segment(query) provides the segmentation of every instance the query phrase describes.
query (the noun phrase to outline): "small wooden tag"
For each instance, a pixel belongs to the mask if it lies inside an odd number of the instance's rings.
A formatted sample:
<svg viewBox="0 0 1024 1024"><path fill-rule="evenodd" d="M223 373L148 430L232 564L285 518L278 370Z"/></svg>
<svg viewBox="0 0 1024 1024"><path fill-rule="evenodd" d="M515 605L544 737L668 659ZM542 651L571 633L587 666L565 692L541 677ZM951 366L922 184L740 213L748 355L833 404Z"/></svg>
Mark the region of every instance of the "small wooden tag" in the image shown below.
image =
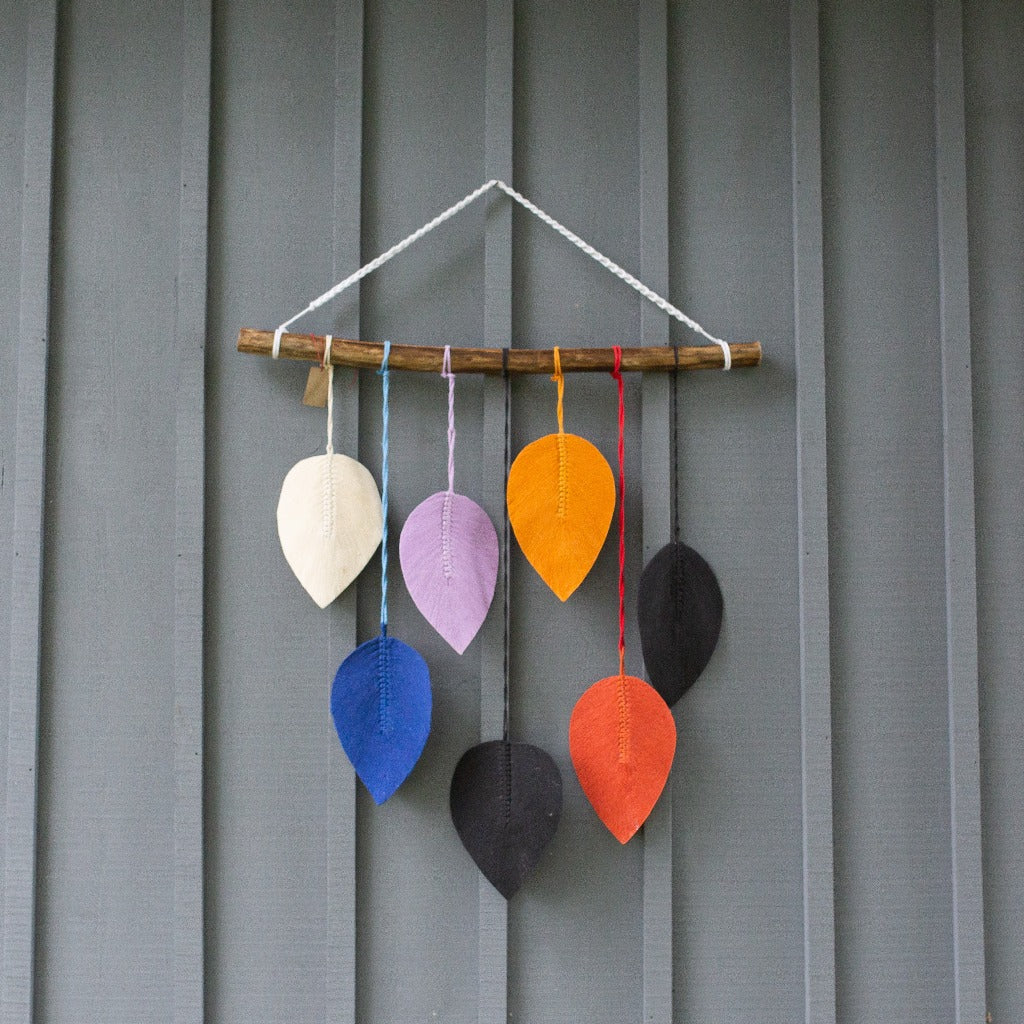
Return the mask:
<svg viewBox="0 0 1024 1024"><path fill-rule="evenodd" d="M325 408L327 404L329 374L327 368L320 366L314 366L310 368L302 401L304 405L312 407Z"/></svg>

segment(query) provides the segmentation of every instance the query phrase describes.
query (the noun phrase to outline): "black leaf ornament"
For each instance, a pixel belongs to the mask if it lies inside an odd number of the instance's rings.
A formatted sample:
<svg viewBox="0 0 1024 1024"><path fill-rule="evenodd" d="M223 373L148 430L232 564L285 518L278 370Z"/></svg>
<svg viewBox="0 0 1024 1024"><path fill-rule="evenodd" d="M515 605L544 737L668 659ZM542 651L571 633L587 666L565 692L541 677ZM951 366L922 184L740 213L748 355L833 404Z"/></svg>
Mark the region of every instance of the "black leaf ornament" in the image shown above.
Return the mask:
<svg viewBox="0 0 1024 1024"><path fill-rule="evenodd" d="M723 597L713 570L698 552L680 541L663 546L645 567L641 575L638 592L638 623L645 665L651 684L671 707L693 684L707 665L717 644L723 618Z"/></svg>
<svg viewBox="0 0 1024 1024"><path fill-rule="evenodd" d="M562 810L562 782L560 773L552 758L543 750L531 744L494 740L476 745L465 752L455 768L450 789L450 809L453 822L463 844L482 873L507 900L514 895L538 862L543 851L556 832Z"/></svg>

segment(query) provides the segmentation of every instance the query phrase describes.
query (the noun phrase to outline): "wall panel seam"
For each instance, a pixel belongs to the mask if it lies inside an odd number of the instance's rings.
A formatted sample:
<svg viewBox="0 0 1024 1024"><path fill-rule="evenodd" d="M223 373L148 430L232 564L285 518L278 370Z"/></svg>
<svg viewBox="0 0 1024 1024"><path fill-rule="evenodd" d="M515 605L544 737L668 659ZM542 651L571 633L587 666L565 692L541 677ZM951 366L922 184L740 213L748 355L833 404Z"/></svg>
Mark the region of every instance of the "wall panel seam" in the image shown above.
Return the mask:
<svg viewBox="0 0 1024 1024"><path fill-rule="evenodd" d="M514 0L488 0L486 7L486 48L484 114L484 178L512 182L514 38ZM481 1024L503 1024L508 1018L508 904L481 873L478 878L479 905L478 962L478 1019ZM512 204L500 195L488 201L484 243L484 345L491 347L511 346L511 260ZM485 505L496 524L501 524L504 514L504 391L500 381L484 380L482 486ZM481 651L481 740L487 740L503 734L503 617L492 613L483 625ZM501 551L502 570L510 552Z"/></svg>
<svg viewBox="0 0 1024 1024"><path fill-rule="evenodd" d="M177 355L175 486L174 763L174 1024L201 1024L204 1018L203 700L204 670L205 341L207 306L209 167L212 13L210 0L184 0L182 30L182 97L181 166L175 339Z"/></svg>
<svg viewBox="0 0 1024 1024"><path fill-rule="evenodd" d="M54 117L57 22L56 0L41 1L27 6L23 192L14 467L14 500L12 537L11 608L6 833L4 856L3 965L0 1011L4 1024L29 1024L33 1016L36 900L39 705L43 571L43 518L46 459L46 425Z"/></svg>
<svg viewBox="0 0 1024 1024"><path fill-rule="evenodd" d="M326 776L326 859L325 1024L355 1024L358 997L357 982L357 785L355 773L338 742L330 735ZM334 138L332 279L361 264L364 61L365 14L363 1L337 0L334 21ZM339 651L346 655L357 645L357 607L358 581L330 607L327 678L339 662ZM341 438L341 452L358 459L359 381L349 384L343 401L335 402L336 436ZM345 326L354 338L360 336L358 300L350 304Z"/></svg>
<svg viewBox="0 0 1024 1024"><path fill-rule="evenodd" d="M934 7L936 199L940 336L941 340L947 653L949 732L952 889L952 948L956 1022L982 1021L985 1014L985 982L980 803L979 704L972 385L967 220L966 146L963 47L963 12L960 0L936 0Z"/></svg>
<svg viewBox="0 0 1024 1024"><path fill-rule="evenodd" d="M805 1024L834 1024L836 1015L835 939L830 642L829 608L825 345L823 259L819 10L817 0L792 0L790 12L793 190L794 314L796 361L797 495L801 700L801 745Z"/></svg>
<svg viewBox="0 0 1024 1024"><path fill-rule="evenodd" d="M639 9L638 42L640 185L640 277L657 292L667 295L669 242L668 233L668 12L665 0L644 0ZM673 852L672 775L643 828L643 1017L645 1024L671 1024L673 1013ZM670 537L668 430L670 376L645 374L641 386L641 462L643 505L643 550L645 560L651 557ZM641 307L641 344L658 346L669 344L669 324L666 316L643 303Z"/></svg>

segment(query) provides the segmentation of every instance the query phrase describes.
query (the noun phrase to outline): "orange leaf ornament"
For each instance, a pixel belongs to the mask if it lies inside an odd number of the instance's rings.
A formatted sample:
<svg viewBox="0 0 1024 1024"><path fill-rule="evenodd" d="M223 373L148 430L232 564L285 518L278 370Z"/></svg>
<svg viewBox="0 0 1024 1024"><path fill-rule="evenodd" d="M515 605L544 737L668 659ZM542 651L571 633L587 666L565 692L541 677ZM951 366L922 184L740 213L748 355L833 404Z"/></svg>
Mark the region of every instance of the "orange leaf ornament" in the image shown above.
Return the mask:
<svg viewBox="0 0 1024 1024"><path fill-rule="evenodd" d="M555 380L558 386L558 433L544 436L525 447L512 464L507 483L507 502L509 519L517 540L527 559L543 580L562 601L566 601L590 571L605 541L615 507L615 484L610 466L596 447L584 438L564 432L563 413L564 377L560 367L559 349L555 348Z"/></svg>
<svg viewBox="0 0 1024 1024"><path fill-rule="evenodd" d="M571 758L582 789L602 821L621 844L627 843L648 817L664 788L673 761L676 744L676 725L670 709L655 689L637 676L619 675L599 680L587 689L574 707L569 723L569 745Z"/></svg>

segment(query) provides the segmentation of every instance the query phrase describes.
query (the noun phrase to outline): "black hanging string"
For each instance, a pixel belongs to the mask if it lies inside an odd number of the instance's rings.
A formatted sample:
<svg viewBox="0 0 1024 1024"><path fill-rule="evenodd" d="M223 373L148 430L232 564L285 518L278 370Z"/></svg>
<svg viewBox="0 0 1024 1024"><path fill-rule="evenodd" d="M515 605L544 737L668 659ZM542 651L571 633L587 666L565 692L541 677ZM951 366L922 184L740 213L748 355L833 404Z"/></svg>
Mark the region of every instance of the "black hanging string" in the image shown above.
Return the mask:
<svg viewBox="0 0 1024 1024"><path fill-rule="evenodd" d="M507 501L503 500L503 525L502 548L503 583L503 740L507 745L509 738L510 664L510 572L509 563L511 550L510 543L510 522L508 512ZM509 348L502 348L502 373L504 388L504 486L507 487L511 464L511 376L509 372Z"/></svg>
<svg viewBox="0 0 1024 1024"><path fill-rule="evenodd" d="M673 537L673 542L678 544L680 537L679 498L678 497L678 427L677 398L679 363L679 347L677 343L674 348L675 365L672 374L670 390L670 495Z"/></svg>

